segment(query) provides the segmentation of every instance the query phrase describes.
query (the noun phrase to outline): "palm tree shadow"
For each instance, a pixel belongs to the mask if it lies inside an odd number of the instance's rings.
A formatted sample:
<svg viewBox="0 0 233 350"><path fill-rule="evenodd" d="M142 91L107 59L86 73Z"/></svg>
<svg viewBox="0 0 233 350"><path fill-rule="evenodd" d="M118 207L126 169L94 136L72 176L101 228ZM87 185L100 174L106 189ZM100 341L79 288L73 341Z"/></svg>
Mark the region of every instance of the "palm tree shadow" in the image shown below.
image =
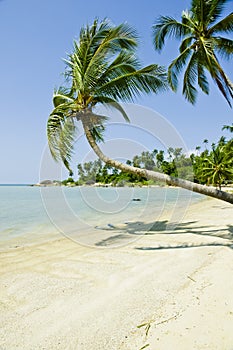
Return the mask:
<svg viewBox="0 0 233 350"><path fill-rule="evenodd" d="M218 238L218 241L215 240L211 242L190 243L166 245L161 245L154 247L138 247L134 249L141 250L151 250L174 249L193 248L213 246L221 246L228 247L233 249L233 226L228 224L226 228L211 228L208 226L197 226L195 221L183 223L176 224L171 224L166 221L155 222L151 227L144 235L167 234L165 235L189 234L203 236L208 236L214 238ZM171 230L168 228L173 228ZM133 233L133 231L130 232Z"/></svg>
<svg viewBox="0 0 233 350"><path fill-rule="evenodd" d="M207 236L214 239L213 241L207 242L206 241L198 243L170 244L166 245L162 245L151 247L137 247L134 249L141 250L152 250L173 249L194 248L212 246L224 246L233 249L233 226L229 225L224 228L217 228L215 227L211 228L208 226L200 226L196 225L198 221L193 221L182 223L170 223L166 220L160 221L147 223L139 221L135 222L131 222L125 223L124 227L119 228L116 226L112 226L111 232L115 234L96 243L97 246L108 246L113 243L125 241L127 242L127 238L130 235L145 236L160 235L166 235L166 237L177 235L185 235L189 234L205 237Z"/></svg>
<svg viewBox="0 0 233 350"><path fill-rule="evenodd" d="M230 243L222 243L215 242L211 243L207 243L191 244L170 245L165 246L151 247L137 247L135 248L136 250L147 251L165 250L180 249L192 248L209 247L216 247L220 246L223 247L228 247L231 249L233 249L233 241L230 245Z"/></svg>

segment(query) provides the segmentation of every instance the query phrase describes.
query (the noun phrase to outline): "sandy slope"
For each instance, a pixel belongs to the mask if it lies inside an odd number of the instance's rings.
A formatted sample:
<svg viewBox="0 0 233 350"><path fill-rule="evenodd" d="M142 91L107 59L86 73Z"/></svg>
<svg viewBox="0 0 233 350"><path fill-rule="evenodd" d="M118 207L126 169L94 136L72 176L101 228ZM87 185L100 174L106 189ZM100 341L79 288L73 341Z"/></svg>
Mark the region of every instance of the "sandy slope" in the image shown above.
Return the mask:
<svg viewBox="0 0 233 350"><path fill-rule="evenodd" d="M160 231L166 218L161 218L161 225L152 227L148 234L140 236L134 243L120 248L95 249L80 246L67 238L34 246L13 248L1 253L0 266L0 350L20 349L25 350L49 349L68 350L138 350L147 345L147 350L185 350L190 349L233 350L233 239L233 206L215 200L206 200L191 207L182 222L175 231ZM128 230L127 226L120 229L106 232L112 238L120 239L121 230ZM132 223L129 235L133 234ZM146 227L140 226L143 233Z"/></svg>

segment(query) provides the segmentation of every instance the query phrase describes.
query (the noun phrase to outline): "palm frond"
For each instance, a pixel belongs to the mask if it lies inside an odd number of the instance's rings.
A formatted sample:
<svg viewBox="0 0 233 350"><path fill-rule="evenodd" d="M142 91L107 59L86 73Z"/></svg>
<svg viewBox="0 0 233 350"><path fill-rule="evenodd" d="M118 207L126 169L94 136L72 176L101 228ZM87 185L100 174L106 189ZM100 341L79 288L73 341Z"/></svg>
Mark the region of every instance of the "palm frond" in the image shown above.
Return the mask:
<svg viewBox="0 0 233 350"><path fill-rule="evenodd" d="M83 79L84 93L91 93L95 91L96 87L98 87L100 84L101 78L106 70L107 68L107 62L103 62L103 61L101 58L94 61L88 68Z"/></svg>
<svg viewBox="0 0 233 350"><path fill-rule="evenodd" d="M210 24L217 20L221 14L223 10L223 6L226 1L227 0L192 0L191 7L191 11L193 15L193 16L198 22L203 24L207 27Z"/></svg>
<svg viewBox="0 0 233 350"><path fill-rule="evenodd" d="M181 53L187 49L191 44L192 46L192 42L196 39L194 36L189 36L185 38L182 42L179 48L179 52Z"/></svg>
<svg viewBox="0 0 233 350"><path fill-rule="evenodd" d="M59 141L58 145L60 153L61 158L64 159L68 159L70 160L72 155L74 140L75 142L75 132L76 130L73 119L71 118L66 118L64 123L63 124L59 137Z"/></svg>
<svg viewBox="0 0 233 350"><path fill-rule="evenodd" d="M192 11L186 10L184 11L182 11L182 16L181 14L182 22L182 23L187 29L186 35L189 34L189 35L193 35L195 31L198 27L198 21L196 17Z"/></svg>
<svg viewBox="0 0 233 350"><path fill-rule="evenodd" d="M163 48L165 41L166 37L173 37L179 39L183 36L190 32L188 26L187 26L182 23L177 21L175 18L167 16L160 16L156 21L152 28L153 28L153 34L155 49L159 51Z"/></svg>
<svg viewBox="0 0 233 350"><path fill-rule="evenodd" d="M165 69L163 67L156 65L150 65L146 67L127 74L122 75L113 79L102 86L95 92L99 95L105 95L115 100L116 101L120 100L125 101L132 101L136 97L142 93L147 93L154 92L163 91L167 89L167 77Z"/></svg>
<svg viewBox="0 0 233 350"><path fill-rule="evenodd" d="M218 53L222 58L227 59L229 59L233 56L231 56L233 53L233 40L227 38L219 37L213 37L213 40L215 48L216 53Z"/></svg>
<svg viewBox="0 0 233 350"><path fill-rule="evenodd" d="M111 29L109 21L105 20L100 23L97 18L91 27L88 26L81 28L79 42L74 41L73 46L73 54L69 55L67 60L64 60L67 66L66 73L66 77L70 78L74 85L74 90L84 90L84 78L87 69L93 56Z"/></svg>
<svg viewBox="0 0 233 350"><path fill-rule="evenodd" d="M213 61L212 66L215 67L216 72L214 76L212 74L212 77L215 82L218 86L219 89L227 101L230 107L233 105L231 105L231 101L233 98L233 85L229 78L227 76L218 62L218 61L215 55L213 55L212 60Z"/></svg>
<svg viewBox="0 0 233 350"><path fill-rule="evenodd" d="M74 41L74 52L77 56L77 58L81 58L82 76L84 75L89 64L93 56L111 29L111 23L106 19L99 23L99 19L95 19L92 26L87 25L86 27L82 27L80 32L79 41L80 42Z"/></svg>
<svg viewBox="0 0 233 350"><path fill-rule="evenodd" d="M128 50L133 51L136 49L138 40L138 36L136 31L128 24L127 23L123 23L115 27L111 28L108 35L103 42L103 46L109 51L110 50L114 52L119 51L119 49L124 49Z"/></svg>
<svg viewBox="0 0 233 350"><path fill-rule="evenodd" d="M133 52L137 46L137 35L134 29L131 28L126 22L118 26L110 28L109 30L102 40L97 42L97 45L94 51L92 45L90 45L90 56L89 54L90 59L86 68L87 72L93 64L97 61L105 59L109 57L109 55L113 55L122 50L128 50Z"/></svg>
<svg viewBox="0 0 233 350"><path fill-rule="evenodd" d="M65 94L59 93L59 91L56 91L53 96L53 104L55 108L61 105L65 104L69 103L68 104L73 102L73 99Z"/></svg>
<svg viewBox="0 0 233 350"><path fill-rule="evenodd" d="M47 124L47 135L49 148L52 156L54 160L59 161L59 160L63 161L67 168L68 162L71 158L72 155L73 145L75 138L75 126L72 118L65 118L61 115L55 114L52 113L49 118Z"/></svg>
<svg viewBox="0 0 233 350"><path fill-rule="evenodd" d="M72 87L71 91L75 92L77 91L84 90L83 80L84 72L84 64L81 60L81 59L77 53L73 53L67 58L69 59L63 59L66 65L65 76L68 83L70 82L72 83Z"/></svg>
<svg viewBox="0 0 233 350"><path fill-rule="evenodd" d="M214 34L215 33L220 33L222 32L227 33L231 33L233 30L233 12L231 13L223 19L217 23L215 24L210 28L209 29L207 34L210 35Z"/></svg>
<svg viewBox="0 0 233 350"><path fill-rule="evenodd" d="M224 125L222 128L222 130L230 130L228 131L233 132L233 122L232 125Z"/></svg>
<svg viewBox="0 0 233 350"><path fill-rule="evenodd" d="M212 41L210 41L210 45L208 45L208 42L202 43L203 44L201 48L201 53L203 57L203 62L205 62L205 67L210 73L212 78L218 87L220 91L225 98L231 108L231 101L233 97L233 85L229 79L226 75L219 63L213 51L212 45Z"/></svg>
<svg viewBox="0 0 233 350"><path fill-rule="evenodd" d="M100 25L96 19L92 27L87 26L81 29L79 42L75 41L74 44L74 51L65 62L66 62L67 66L66 76L73 81L73 89L77 91L81 91L84 93L88 93L93 90L99 83L99 79L104 73L109 64L109 60L117 53L126 50L132 53L135 49L137 45L137 35L134 29L133 29L126 23L117 26L113 26L106 20L100 23ZM121 60L124 57L120 56Z"/></svg>
<svg viewBox="0 0 233 350"><path fill-rule="evenodd" d="M138 69L140 69L140 65L139 60L135 57L134 53L123 50L117 55L117 56L108 66L100 77L100 83L105 83L110 80L119 76L120 75L122 75L134 72Z"/></svg>
<svg viewBox="0 0 233 350"><path fill-rule="evenodd" d="M173 91L175 91L177 90L178 82L178 76L181 71L183 68L192 52L192 47L187 47L177 58L172 61L168 68L168 81Z"/></svg>
<svg viewBox="0 0 233 350"><path fill-rule="evenodd" d="M100 125L98 126L92 126L90 129L91 134L95 141L96 142L103 142L104 140L104 133L105 129L104 125Z"/></svg>
<svg viewBox="0 0 233 350"><path fill-rule="evenodd" d="M230 107L232 106L231 101L233 97L233 91L231 87L229 87L228 82L226 79L225 74L223 73L219 73L213 78L219 89L227 101Z"/></svg>
<svg viewBox="0 0 233 350"><path fill-rule="evenodd" d="M215 22L219 19L223 12L225 5L230 0L212 0L207 2L209 2L209 4L207 8L208 12L207 19L208 24L211 24Z"/></svg>
<svg viewBox="0 0 233 350"><path fill-rule="evenodd" d="M204 67L198 58L197 68L198 76L198 84L201 89L205 94L209 94L209 84L207 78L205 74Z"/></svg>
<svg viewBox="0 0 233 350"><path fill-rule="evenodd" d="M57 161L60 159L60 153L58 147L58 141L62 126L63 121L64 123L64 118L62 115L54 114L52 113L49 117L47 124L47 133L48 143L51 154L53 158Z"/></svg>
<svg viewBox="0 0 233 350"><path fill-rule="evenodd" d="M195 84L198 77L197 71L198 63L198 59L197 54L195 51L192 55L184 75L183 86L183 93L186 99L193 104L196 102L197 91L195 87Z"/></svg>

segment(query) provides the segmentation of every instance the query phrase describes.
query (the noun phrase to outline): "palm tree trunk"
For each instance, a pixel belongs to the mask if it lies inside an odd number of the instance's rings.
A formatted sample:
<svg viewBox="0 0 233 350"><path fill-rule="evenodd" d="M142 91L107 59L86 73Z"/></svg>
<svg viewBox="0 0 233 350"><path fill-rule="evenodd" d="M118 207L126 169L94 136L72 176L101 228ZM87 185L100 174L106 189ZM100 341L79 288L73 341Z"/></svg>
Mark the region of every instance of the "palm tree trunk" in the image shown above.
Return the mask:
<svg viewBox="0 0 233 350"><path fill-rule="evenodd" d="M227 192L215 189L214 187L209 187L204 185L196 184L196 183L178 178L172 177L168 175L157 172L139 168L128 165L112 159L103 154L101 150L95 141L92 135L90 127L83 121L83 125L86 137L91 147L99 158L105 163L113 167L123 171L131 173L150 179L164 182L168 185L176 186L198 193L228 202L233 204L233 195Z"/></svg>

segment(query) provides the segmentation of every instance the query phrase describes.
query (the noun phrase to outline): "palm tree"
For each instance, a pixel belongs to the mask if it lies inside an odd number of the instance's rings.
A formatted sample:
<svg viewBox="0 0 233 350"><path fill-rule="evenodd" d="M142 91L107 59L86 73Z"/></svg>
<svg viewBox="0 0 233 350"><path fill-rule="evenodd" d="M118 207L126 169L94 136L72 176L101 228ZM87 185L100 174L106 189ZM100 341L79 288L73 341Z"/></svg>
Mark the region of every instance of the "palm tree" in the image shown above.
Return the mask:
<svg viewBox="0 0 233 350"><path fill-rule="evenodd" d="M75 137L76 121L81 122L88 142L98 157L106 164L123 171L149 179L162 181L168 184L179 186L197 192L205 194L233 203L233 195L211 188L206 187L160 173L121 163L104 155L98 144L103 138L106 117L95 114L95 107L99 104L110 104L114 108L121 112L122 116L128 121L128 116L118 101L133 101L134 97L141 93L159 92L167 88L166 74L164 68L154 64L142 68L135 54L137 43L137 38L134 30L125 24L114 26L105 20L99 23L96 19L91 27L87 26L81 29L79 42L74 41L74 50L66 61L67 68L66 73L68 88L61 88L55 92L53 99L54 108L48 119L47 130L48 142L53 159L65 161L67 165L72 156L73 144Z"/></svg>
<svg viewBox="0 0 233 350"><path fill-rule="evenodd" d="M135 96L141 93L157 92L167 89L166 71L163 67L153 64L142 68L139 61L135 56L135 51L137 44L137 37L135 31L126 24L122 24L118 26L113 26L106 20L100 22L96 19L91 27L81 28L79 43L75 41L73 53L65 60L66 64L66 70L65 74L67 81L70 85L68 89L63 87L55 91L53 99L54 109L49 117L47 131L50 150L55 160L59 160L66 161L66 166L68 166L67 162L71 157L72 144L75 137L75 119L82 122L85 131L87 135L91 134L95 142L103 139L104 126L104 122L107 118L94 113L93 109L98 104L109 104L120 112L127 121L130 121L124 110L118 102L119 100L124 101L131 102Z"/></svg>
<svg viewBox="0 0 233 350"><path fill-rule="evenodd" d="M221 35L224 34L230 34L233 30L233 12L221 19L220 18L227 0L192 0L190 11L183 11L181 21L177 21L175 18L168 16L162 16L157 19L153 27L153 32L155 49L159 51L163 48L166 37L174 37L182 40L179 50L180 54L177 58L173 60L168 69L168 78L171 88L176 92L178 85L178 76L186 64L183 81L183 93L186 99L195 104L197 93L196 85L198 84L202 91L207 94L209 93L209 87L206 74L208 72L231 107L231 101L233 97L233 85L220 64L218 56L228 59L233 55L233 40Z"/></svg>
<svg viewBox="0 0 233 350"><path fill-rule="evenodd" d="M225 144L221 144L221 142L220 142L217 147L213 147L211 152L209 156L204 158L204 164L202 169L201 170L205 178L209 180L207 181L212 184L217 186L221 190L222 183L226 180L230 180L231 182L233 179L233 175L232 162L233 161L229 162L228 155L225 148Z"/></svg>

